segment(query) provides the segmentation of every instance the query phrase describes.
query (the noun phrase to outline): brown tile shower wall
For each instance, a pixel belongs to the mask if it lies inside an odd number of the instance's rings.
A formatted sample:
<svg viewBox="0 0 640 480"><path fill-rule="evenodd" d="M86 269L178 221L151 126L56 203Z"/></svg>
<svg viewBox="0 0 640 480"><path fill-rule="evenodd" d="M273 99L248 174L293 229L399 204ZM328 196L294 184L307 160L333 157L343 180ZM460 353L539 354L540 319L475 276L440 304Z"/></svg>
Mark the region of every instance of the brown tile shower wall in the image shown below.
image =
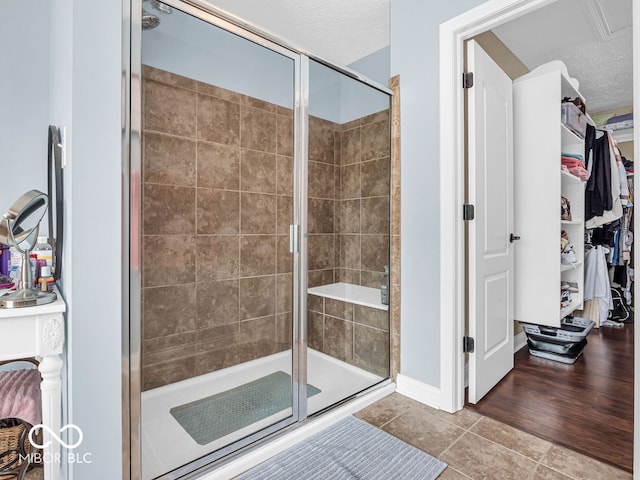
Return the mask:
<svg viewBox="0 0 640 480"><path fill-rule="evenodd" d="M313 295L308 295L308 331L309 347L383 377L389 376L389 319L387 311L372 308Z"/></svg>
<svg viewBox="0 0 640 480"><path fill-rule="evenodd" d="M288 249L288 237L292 211L293 118L291 110L157 69L145 66L143 71L142 266L143 295L143 390L154 388L290 348L291 330L291 259Z"/></svg>
<svg viewBox="0 0 640 480"><path fill-rule="evenodd" d="M335 283L339 259L339 247L337 233L337 201L338 189L337 184L339 149L339 125L335 123L316 117L309 117L308 176L308 283L310 287Z"/></svg>
<svg viewBox="0 0 640 480"><path fill-rule="evenodd" d="M382 111L341 125L312 116L309 122L309 223L309 287L336 282L342 282L380 288L385 265L389 265L390 172L389 111Z"/></svg>
<svg viewBox="0 0 640 480"><path fill-rule="evenodd" d="M383 278L384 266L389 265L390 203L390 140L389 111L385 110L344 124L340 128L340 162L336 188L339 193L338 212L338 238L340 254L336 281L361 285L379 289Z"/></svg>
<svg viewBox="0 0 640 480"><path fill-rule="evenodd" d="M379 289L383 278L384 266L390 264L390 118L387 110L341 125L317 119L310 120L309 151L309 286L342 282L361 285ZM308 298L308 337L310 347L384 377L389 376L389 358L390 324L388 312L311 295ZM334 131L333 169L327 161L330 157L330 130ZM392 285L392 294L399 294L399 284L394 290ZM331 269L329 259L333 256L335 260ZM395 336L396 346L399 347L399 337ZM336 184L330 183L332 174ZM392 297L392 311L395 304Z"/></svg>

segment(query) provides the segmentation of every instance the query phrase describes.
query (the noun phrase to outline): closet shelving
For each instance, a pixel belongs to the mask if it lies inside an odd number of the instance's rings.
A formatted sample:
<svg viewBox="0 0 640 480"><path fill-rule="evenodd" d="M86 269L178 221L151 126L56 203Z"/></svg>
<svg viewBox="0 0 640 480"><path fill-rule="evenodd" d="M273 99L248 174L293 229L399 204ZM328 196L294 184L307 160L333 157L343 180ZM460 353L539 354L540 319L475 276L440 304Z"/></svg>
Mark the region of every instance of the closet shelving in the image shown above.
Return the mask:
<svg viewBox="0 0 640 480"><path fill-rule="evenodd" d="M569 240L573 247L578 262L570 264L561 263L561 281L574 282L578 284L578 293L572 293L572 301L568 306L560 310L560 318L564 318L575 310L583 307L584 275L584 194L586 183L568 172L561 170L561 187L562 195L568 199L571 205L572 221L561 220L561 229L567 232ZM574 135L570 143L565 143L565 137L563 136L562 148L563 152L584 154L584 140Z"/></svg>
<svg viewBox="0 0 640 480"><path fill-rule="evenodd" d="M514 154L515 234L521 236L515 251L515 319L527 323L559 327L563 318L583 306L584 276L584 192L586 182L566 171L561 170L561 153L584 154L584 140L561 123L561 103L563 98L582 97L564 69L548 64L514 81ZM561 263L560 242L562 230L567 232L568 239L573 246L577 262L570 264ZM560 285L562 281L578 283L578 292L572 292L572 302L562 309L560 303ZM560 201L562 195L570 201L572 217L570 221L560 219Z"/></svg>

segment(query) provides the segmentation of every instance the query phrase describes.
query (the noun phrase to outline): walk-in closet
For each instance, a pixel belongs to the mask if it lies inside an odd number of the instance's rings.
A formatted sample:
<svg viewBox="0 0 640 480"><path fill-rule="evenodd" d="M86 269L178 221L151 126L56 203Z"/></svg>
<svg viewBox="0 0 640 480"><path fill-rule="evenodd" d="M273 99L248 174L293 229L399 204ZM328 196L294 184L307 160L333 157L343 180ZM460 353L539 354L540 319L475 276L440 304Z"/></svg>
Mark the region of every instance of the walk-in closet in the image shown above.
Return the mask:
<svg viewBox="0 0 640 480"><path fill-rule="evenodd" d="M466 43L467 66L475 75L465 94L469 129L467 140L468 201L475 206L475 217L467 223L469 260L468 335L487 357L511 347L491 330L496 318L513 318L513 349L497 368L488 363L495 376L487 382L470 354L468 405L483 414L628 471L633 470L634 260L634 169L631 0L617 2L558 0L536 11L481 34ZM503 267L491 269L503 246L495 232L507 229ZM501 72L491 73L478 58L486 54ZM475 314L483 308L485 319Z"/></svg>

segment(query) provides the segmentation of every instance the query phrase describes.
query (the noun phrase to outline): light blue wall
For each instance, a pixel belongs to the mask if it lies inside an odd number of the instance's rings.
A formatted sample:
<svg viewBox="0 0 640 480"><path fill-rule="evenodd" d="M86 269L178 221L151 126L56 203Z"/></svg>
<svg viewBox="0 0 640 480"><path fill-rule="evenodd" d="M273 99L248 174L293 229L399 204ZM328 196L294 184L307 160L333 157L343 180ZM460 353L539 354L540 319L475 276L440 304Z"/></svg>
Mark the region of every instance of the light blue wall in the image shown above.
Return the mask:
<svg viewBox="0 0 640 480"><path fill-rule="evenodd" d="M341 115L339 123L345 123L390 108L390 96L366 84L360 82L348 77L342 77L340 83L340 90L341 94L340 101L340 107Z"/></svg>
<svg viewBox="0 0 640 480"><path fill-rule="evenodd" d="M341 73L314 60L310 60L309 103L309 111L311 115L326 119L337 123L343 124L362 117L389 108L389 96L363 83ZM348 67L386 87L388 81L388 49L383 49L352 64ZM369 75L375 74L379 78L374 78Z"/></svg>
<svg viewBox="0 0 640 480"><path fill-rule="evenodd" d="M422 0L391 0L391 76L400 74L402 175L401 182L402 197L401 214L402 220L401 243L402 252L401 275L402 288L401 311L401 373L435 387L440 387L440 298L439 173L439 25L444 22L480 4L484 0L453 0L446 2L426 2Z"/></svg>
<svg viewBox="0 0 640 480"><path fill-rule="evenodd" d="M49 46L49 55L53 60L49 66L49 123L63 128L67 139L61 139L71 146L72 104L72 48L73 35L72 31L73 23L72 10L73 0L51 0L51 8ZM65 346L63 373L63 416L62 421L63 425L72 422L69 415L72 407L69 394L70 384L70 361L72 357L71 338L73 319L73 313L71 307L73 303L71 288L71 256L72 248L71 225L72 172L70 164L64 171L64 215L65 219L64 228L65 248L60 286L68 306L66 317L67 322L67 342ZM62 479L71 478L68 463L63 463ZM70 149L67 154L70 163L72 153Z"/></svg>
<svg viewBox="0 0 640 480"><path fill-rule="evenodd" d="M215 85L288 108L292 108L294 95L294 61L289 58L175 10L170 16L160 14L161 22L157 28L143 32L143 64L152 66L194 79Z"/></svg>
<svg viewBox="0 0 640 480"><path fill-rule="evenodd" d="M390 76L390 47L387 46L368 55L348 65L349 68L360 73L386 87Z"/></svg>
<svg viewBox="0 0 640 480"><path fill-rule="evenodd" d="M0 63L3 69L0 80L0 218L16 199L28 190L35 189L47 192L47 134L49 103L48 71L49 67L49 50L48 46L50 5L48 0L40 0L26 3L21 0L8 0L2 3L3 12L0 21L0 45L4 46L0 51ZM33 367L28 363L15 363L2 366L0 370ZM42 232L48 231L46 217L41 224Z"/></svg>
<svg viewBox="0 0 640 480"><path fill-rule="evenodd" d="M73 466L73 479L111 480L121 478L122 466L121 374L122 370L121 301L122 291L121 274L121 188L123 179L121 174L122 14L122 0L107 0L102 2L97 13L95 3L82 0L73 0L72 135L71 154L73 214L71 231L72 243L72 322L70 336L72 421L83 429L85 439L82 448L93 455L93 463Z"/></svg>
<svg viewBox="0 0 640 480"><path fill-rule="evenodd" d="M72 464L62 478L73 480L113 480L122 476L121 319L121 172L122 0L107 0L102 3L98 17L94 3L81 0L53 0L51 12L51 65L49 77L51 123L66 127L67 163L65 170L66 243L63 276L63 289L68 308L67 323L67 391L65 397L65 422L74 423L82 429L85 438L75 453L91 453L92 464Z"/></svg>
<svg viewBox="0 0 640 480"><path fill-rule="evenodd" d="M62 478L106 480L121 478L121 271L120 266L121 180L120 168L121 160L121 0L108 0L102 4L98 17L93 3L80 0L4 0L0 24L1 60L3 68L0 83L0 214L26 189L38 188L46 192L47 126L51 123L67 127L68 164L65 170L66 200L66 246L63 273L63 292L68 304L67 329L67 365L63 397L63 423L72 422L83 428L84 442L76 451L92 453L93 464L74 465L70 473L64 464Z"/></svg>
<svg viewBox="0 0 640 480"><path fill-rule="evenodd" d="M0 218L16 199L26 191L35 188L47 192L47 137L49 98L48 76L49 64L49 50L48 46L50 5L49 0L37 0L26 2L22 0L5 0L1 3L2 11L0 18L0 66L0 192ZM46 230L46 219L41 226Z"/></svg>
<svg viewBox="0 0 640 480"><path fill-rule="evenodd" d="M294 80L294 65L291 59L175 10L170 16L160 15L161 24L156 28L143 32L142 63L289 108L293 108ZM310 114L338 123L345 123L360 117L388 108L388 98L377 91L318 63L312 61L310 67L311 76L310 89ZM353 63L350 67L386 86L388 81L389 63L389 48L378 51Z"/></svg>

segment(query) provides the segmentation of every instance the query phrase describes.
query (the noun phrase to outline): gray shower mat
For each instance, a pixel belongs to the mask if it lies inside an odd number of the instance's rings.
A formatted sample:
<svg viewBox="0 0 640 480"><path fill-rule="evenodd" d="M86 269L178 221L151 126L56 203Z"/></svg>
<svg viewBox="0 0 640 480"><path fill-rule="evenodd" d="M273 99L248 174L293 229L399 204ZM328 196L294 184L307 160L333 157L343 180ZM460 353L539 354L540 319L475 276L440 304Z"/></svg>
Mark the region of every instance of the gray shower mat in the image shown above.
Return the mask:
<svg viewBox="0 0 640 480"><path fill-rule="evenodd" d="M278 371L274 373L226 391L216 394L170 409L170 413L193 439L200 445L204 445L279 412L291 406L292 392L291 376L283 371ZM322 391L316 387L308 383L306 396L310 397Z"/></svg>
<svg viewBox="0 0 640 480"><path fill-rule="evenodd" d="M362 421L350 416L277 455L237 478L237 480L271 480L294 479L351 480L357 479L376 480L400 479L405 480L434 480L448 467L445 463L385 432Z"/></svg>

